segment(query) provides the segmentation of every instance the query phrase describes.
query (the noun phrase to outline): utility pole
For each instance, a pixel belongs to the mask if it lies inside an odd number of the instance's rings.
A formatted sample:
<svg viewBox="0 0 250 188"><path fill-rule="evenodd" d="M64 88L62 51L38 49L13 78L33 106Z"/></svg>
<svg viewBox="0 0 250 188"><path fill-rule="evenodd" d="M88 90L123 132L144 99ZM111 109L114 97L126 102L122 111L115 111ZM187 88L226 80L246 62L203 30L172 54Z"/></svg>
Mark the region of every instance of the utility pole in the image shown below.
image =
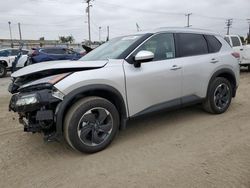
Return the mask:
<svg viewBox="0 0 250 188"><path fill-rule="evenodd" d="M22 36L21 29L21 25L22 24L18 23L18 27L19 31L20 41L22 41Z"/></svg>
<svg viewBox="0 0 250 188"><path fill-rule="evenodd" d="M101 31L102 27L100 25L99 30L99 40L101 43Z"/></svg>
<svg viewBox="0 0 250 188"><path fill-rule="evenodd" d="M86 12L88 16L88 27L89 39L90 45L91 43L91 34L90 19L90 7L91 7L93 6L89 3L94 0L85 0L87 4Z"/></svg>
<svg viewBox="0 0 250 188"><path fill-rule="evenodd" d="M109 25L108 27L107 25L107 41L109 41L110 35Z"/></svg>
<svg viewBox="0 0 250 188"><path fill-rule="evenodd" d="M8 25L9 23L9 29L11 42L11 48L15 47L13 45L12 31L11 28L11 22L9 20Z"/></svg>
<svg viewBox="0 0 250 188"><path fill-rule="evenodd" d="M250 39L250 19L247 19L249 25L248 38L249 39ZM250 42L250 41L249 41L249 42Z"/></svg>
<svg viewBox="0 0 250 188"><path fill-rule="evenodd" d="M232 25L233 19L227 19L226 21L227 35L231 34L230 33L230 29Z"/></svg>
<svg viewBox="0 0 250 188"><path fill-rule="evenodd" d="M187 26L185 27L191 27L190 22L190 17L192 14L193 13L189 13L184 15L187 17Z"/></svg>

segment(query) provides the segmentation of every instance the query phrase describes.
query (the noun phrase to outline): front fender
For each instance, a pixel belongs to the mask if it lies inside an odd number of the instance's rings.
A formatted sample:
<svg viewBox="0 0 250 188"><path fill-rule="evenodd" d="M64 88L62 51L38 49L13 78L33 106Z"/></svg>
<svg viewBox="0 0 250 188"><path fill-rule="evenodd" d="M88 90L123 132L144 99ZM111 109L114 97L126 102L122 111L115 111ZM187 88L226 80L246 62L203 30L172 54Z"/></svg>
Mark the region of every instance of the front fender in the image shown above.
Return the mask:
<svg viewBox="0 0 250 188"><path fill-rule="evenodd" d="M72 104L72 103L76 98L76 97L80 95L81 95L83 98L85 93L96 91L105 91L111 93L115 96L116 96L119 101L121 104L121 112L120 112L122 117L121 121L122 125L121 124L122 128L124 126L125 128L124 122L125 122L127 118L127 114L126 105L124 100L120 92L111 86L107 85L99 84L95 84L93 85L89 85L81 87L71 92L65 96L62 102L58 105L55 116L56 116L56 134L57 138L62 138L63 134L63 124L65 115L68 109Z"/></svg>

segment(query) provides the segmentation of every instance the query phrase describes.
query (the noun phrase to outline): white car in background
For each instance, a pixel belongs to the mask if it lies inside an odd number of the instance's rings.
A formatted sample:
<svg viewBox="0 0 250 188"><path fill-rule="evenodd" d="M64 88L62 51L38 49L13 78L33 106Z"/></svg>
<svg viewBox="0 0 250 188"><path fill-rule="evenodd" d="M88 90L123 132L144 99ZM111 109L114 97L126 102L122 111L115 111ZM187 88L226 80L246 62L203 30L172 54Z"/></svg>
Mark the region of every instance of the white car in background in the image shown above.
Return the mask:
<svg viewBox="0 0 250 188"><path fill-rule="evenodd" d="M12 68L12 65L14 61L20 50L15 48L11 48L9 49L4 49L0 50L0 78L6 76L8 70L9 72ZM27 62L27 55L29 51L29 50L22 49L22 53L24 57L23 57L21 62L19 63L17 63L17 68L21 68L24 67L26 62L22 63L25 59L25 55L26 56L26 60Z"/></svg>
<svg viewBox="0 0 250 188"><path fill-rule="evenodd" d="M226 35L225 38L226 41L233 47L234 51L240 54L240 66L247 67L248 67L249 72L250 70L250 45L243 45L241 40L239 36L237 35Z"/></svg>

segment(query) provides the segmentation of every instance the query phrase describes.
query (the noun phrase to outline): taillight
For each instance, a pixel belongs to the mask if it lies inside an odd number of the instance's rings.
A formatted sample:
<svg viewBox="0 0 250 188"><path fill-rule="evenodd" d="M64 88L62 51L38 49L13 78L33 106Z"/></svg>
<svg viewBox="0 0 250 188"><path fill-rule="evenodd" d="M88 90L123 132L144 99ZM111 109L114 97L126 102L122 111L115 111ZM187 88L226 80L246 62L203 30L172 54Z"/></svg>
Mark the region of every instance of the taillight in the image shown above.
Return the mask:
<svg viewBox="0 0 250 188"><path fill-rule="evenodd" d="M38 51L37 50L33 50L31 54L32 57L38 55Z"/></svg>
<svg viewBox="0 0 250 188"><path fill-rule="evenodd" d="M232 55L233 56L237 59L241 58L240 57L240 54L236 52L233 52Z"/></svg>

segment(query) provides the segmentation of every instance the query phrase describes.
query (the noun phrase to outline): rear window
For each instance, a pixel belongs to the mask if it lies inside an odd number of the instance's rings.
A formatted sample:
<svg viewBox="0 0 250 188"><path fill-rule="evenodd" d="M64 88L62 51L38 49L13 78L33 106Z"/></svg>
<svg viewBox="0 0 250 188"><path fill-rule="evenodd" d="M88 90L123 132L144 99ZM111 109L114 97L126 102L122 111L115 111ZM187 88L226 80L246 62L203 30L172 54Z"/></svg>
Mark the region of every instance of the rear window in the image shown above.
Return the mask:
<svg viewBox="0 0 250 188"><path fill-rule="evenodd" d="M66 54L66 51L63 49L43 49L42 52L49 54L55 54L59 55Z"/></svg>
<svg viewBox="0 0 250 188"><path fill-rule="evenodd" d="M240 41L238 37L231 37L233 47L240 46L241 46Z"/></svg>
<svg viewBox="0 0 250 188"><path fill-rule="evenodd" d="M199 34L182 33L179 33L178 35L177 33L177 37L179 49L179 56L182 57L198 55L207 54L208 52L208 46L206 41L203 35Z"/></svg>
<svg viewBox="0 0 250 188"><path fill-rule="evenodd" d="M219 52L222 46L222 44L220 42L215 36L211 35L207 35L205 36L206 40L207 40L209 53L214 53Z"/></svg>

